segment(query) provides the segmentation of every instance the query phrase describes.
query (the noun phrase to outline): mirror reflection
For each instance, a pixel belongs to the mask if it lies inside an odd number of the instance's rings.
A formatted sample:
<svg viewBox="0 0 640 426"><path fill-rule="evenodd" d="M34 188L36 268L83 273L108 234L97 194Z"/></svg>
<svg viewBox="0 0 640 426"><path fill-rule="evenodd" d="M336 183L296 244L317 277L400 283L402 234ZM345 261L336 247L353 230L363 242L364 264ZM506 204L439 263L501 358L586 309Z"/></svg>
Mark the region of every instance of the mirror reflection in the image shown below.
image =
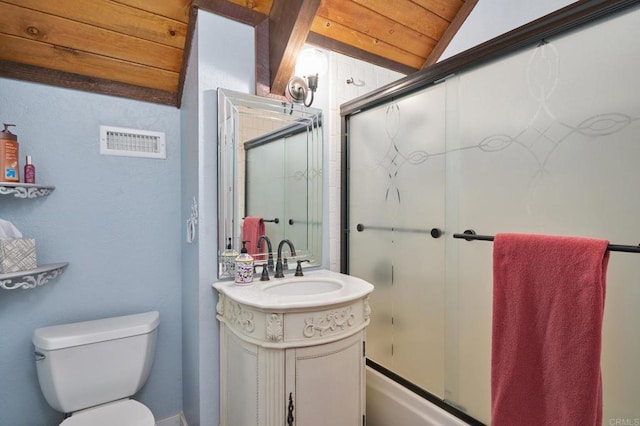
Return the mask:
<svg viewBox="0 0 640 426"><path fill-rule="evenodd" d="M274 259L281 241L288 240L294 245L296 254L292 257L288 244L283 245L283 258L292 270L296 265L296 260L305 260L303 267L320 266L322 262L322 115L321 110L222 89L218 89L219 152L218 161L218 207L219 215L218 244L220 249L219 278L233 278L233 260L241 248L244 241L256 264L268 263L271 270L270 251Z"/></svg>

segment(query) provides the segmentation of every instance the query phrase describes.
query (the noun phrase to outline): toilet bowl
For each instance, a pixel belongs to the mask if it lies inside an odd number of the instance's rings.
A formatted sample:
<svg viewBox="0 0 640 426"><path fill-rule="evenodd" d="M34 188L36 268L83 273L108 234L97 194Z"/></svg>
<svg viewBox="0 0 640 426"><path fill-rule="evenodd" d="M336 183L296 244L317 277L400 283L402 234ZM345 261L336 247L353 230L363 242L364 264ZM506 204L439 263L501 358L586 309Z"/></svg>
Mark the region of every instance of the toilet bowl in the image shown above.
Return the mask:
<svg viewBox="0 0 640 426"><path fill-rule="evenodd" d="M134 400L128 399L126 400L106 404L96 407L76 412L70 417L63 421L59 426L112 426L116 425L137 426L155 426L155 421L154 416L146 406Z"/></svg>
<svg viewBox="0 0 640 426"><path fill-rule="evenodd" d="M129 398L141 389L148 377L154 357L160 313L154 311L139 314L101 319L39 328L34 331L33 340L35 348L37 373L42 392L51 407L69 415L60 426L152 426L156 423L152 412L144 404Z"/></svg>

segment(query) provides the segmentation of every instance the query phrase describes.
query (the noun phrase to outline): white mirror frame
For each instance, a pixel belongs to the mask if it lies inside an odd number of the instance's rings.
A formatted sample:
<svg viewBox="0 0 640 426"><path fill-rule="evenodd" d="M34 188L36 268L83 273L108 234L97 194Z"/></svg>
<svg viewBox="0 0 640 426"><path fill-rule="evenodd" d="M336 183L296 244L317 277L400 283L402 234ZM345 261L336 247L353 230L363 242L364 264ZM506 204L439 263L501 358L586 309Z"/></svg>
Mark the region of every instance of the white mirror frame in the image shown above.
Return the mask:
<svg viewBox="0 0 640 426"><path fill-rule="evenodd" d="M224 252L230 237L234 249L238 251L241 246L242 222L244 215L244 150L240 142L243 123L250 119L261 119L272 123L274 130L295 124L306 127L308 148L307 183L307 233L308 247L300 247L301 257L310 261L304 267L317 267L322 265L322 243L323 225L322 220L323 198L323 141L322 110L218 88L218 237L219 257ZM218 274L219 279L232 278L224 270L220 260ZM275 252L279 241L272 241Z"/></svg>

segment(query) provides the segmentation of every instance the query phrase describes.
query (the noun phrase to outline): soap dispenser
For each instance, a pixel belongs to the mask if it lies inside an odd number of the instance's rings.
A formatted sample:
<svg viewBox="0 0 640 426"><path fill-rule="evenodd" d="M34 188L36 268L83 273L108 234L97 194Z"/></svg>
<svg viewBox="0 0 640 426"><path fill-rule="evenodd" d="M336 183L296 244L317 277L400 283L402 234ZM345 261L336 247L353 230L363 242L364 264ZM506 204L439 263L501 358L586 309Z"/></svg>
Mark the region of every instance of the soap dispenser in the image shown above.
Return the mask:
<svg viewBox="0 0 640 426"><path fill-rule="evenodd" d="M243 246L240 253L235 260L235 283L239 285L247 285L253 283L254 267L254 261L252 256L248 252L246 248L246 243L249 241L242 241Z"/></svg>
<svg viewBox="0 0 640 426"><path fill-rule="evenodd" d="M230 236L228 239L229 241L225 251L222 254L222 258L223 274L230 276L233 276L235 272L235 259L239 254L232 246L232 239Z"/></svg>
<svg viewBox="0 0 640 426"><path fill-rule="evenodd" d="M4 129L0 133L0 168L1 172L0 177L0 182L20 182L19 171L19 145L17 140L17 136L9 131L9 127L16 125L8 124L4 123Z"/></svg>

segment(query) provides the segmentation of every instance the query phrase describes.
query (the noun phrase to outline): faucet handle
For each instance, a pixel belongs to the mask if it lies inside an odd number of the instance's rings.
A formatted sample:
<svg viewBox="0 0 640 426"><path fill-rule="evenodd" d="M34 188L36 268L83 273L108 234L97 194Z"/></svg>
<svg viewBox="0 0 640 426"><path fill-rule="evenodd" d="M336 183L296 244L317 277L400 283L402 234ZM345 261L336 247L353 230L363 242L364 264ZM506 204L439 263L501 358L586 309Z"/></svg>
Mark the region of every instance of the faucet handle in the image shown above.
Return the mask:
<svg viewBox="0 0 640 426"><path fill-rule="evenodd" d="M266 281L270 280L268 271L268 267L267 263L265 263L262 265L263 267L260 280L261 281Z"/></svg>
<svg viewBox="0 0 640 426"><path fill-rule="evenodd" d="M282 278L284 277L282 261L279 257L276 262L274 278Z"/></svg>
<svg viewBox="0 0 640 426"><path fill-rule="evenodd" d="M305 260L297 260L297 265L295 273L295 276L303 276L303 272L301 264L303 262L311 262L307 259Z"/></svg>

